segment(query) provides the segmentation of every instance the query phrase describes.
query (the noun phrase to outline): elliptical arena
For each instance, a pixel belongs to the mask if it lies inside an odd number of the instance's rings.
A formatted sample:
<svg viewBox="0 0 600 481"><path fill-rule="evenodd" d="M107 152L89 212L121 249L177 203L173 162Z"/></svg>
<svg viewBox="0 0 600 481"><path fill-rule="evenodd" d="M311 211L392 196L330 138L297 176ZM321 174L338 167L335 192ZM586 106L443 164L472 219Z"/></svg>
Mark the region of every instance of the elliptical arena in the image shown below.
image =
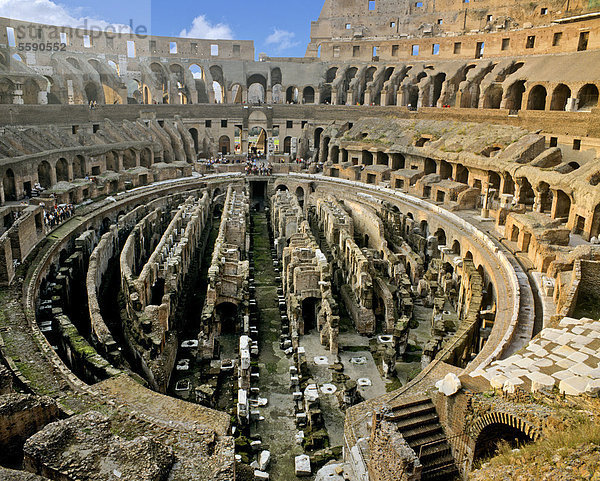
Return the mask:
<svg viewBox="0 0 600 481"><path fill-rule="evenodd" d="M588 423L597 422L600 381L600 189L598 88L600 84L600 13L593 2L419 2L392 0L326 0L304 58L255 58L253 41L187 39L100 33L0 19L0 283L0 444L1 480L275 480L358 481L492 479L485 464L503 443L514 449L536 444L571 425L565 411L584 412ZM63 52L38 48L44 43L66 45ZM261 155L252 169L246 158Z"/></svg>

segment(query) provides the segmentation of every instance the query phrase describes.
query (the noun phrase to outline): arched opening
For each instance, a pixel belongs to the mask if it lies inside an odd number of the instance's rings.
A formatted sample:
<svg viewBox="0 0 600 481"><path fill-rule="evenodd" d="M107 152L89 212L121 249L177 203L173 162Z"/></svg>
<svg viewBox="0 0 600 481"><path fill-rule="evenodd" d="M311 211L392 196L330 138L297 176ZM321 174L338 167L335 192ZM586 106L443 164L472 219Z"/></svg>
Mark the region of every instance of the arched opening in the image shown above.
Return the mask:
<svg viewBox="0 0 600 481"><path fill-rule="evenodd" d="M518 203L530 206L534 205L535 198L535 194L531 184L530 183L527 178L523 177L517 180L521 180L521 185L519 193Z"/></svg>
<svg viewBox="0 0 600 481"><path fill-rule="evenodd" d="M598 106L599 91L597 86L593 84L585 84L580 90L578 96L578 109L581 110L590 110L590 109Z"/></svg>
<svg viewBox="0 0 600 481"><path fill-rule="evenodd" d="M306 104L311 104L315 103L315 92L313 87L309 86L308 86L304 88L303 93L303 103Z"/></svg>
<svg viewBox="0 0 600 481"><path fill-rule="evenodd" d="M283 148L283 152L286 154L291 154L291 138L292 137L288 136L284 138Z"/></svg>
<svg viewBox="0 0 600 481"><path fill-rule="evenodd" d="M415 109L418 107L419 93L418 87L417 87L413 85L408 88L408 93L407 106L411 109Z"/></svg>
<svg viewBox="0 0 600 481"><path fill-rule="evenodd" d="M484 95L483 108L488 109L500 109L503 94L503 90L501 86L497 84L493 84L488 87Z"/></svg>
<svg viewBox="0 0 600 481"><path fill-rule="evenodd" d="M40 89L37 83L33 79L29 79L24 82L22 89L23 93L22 94L23 103L29 105L33 105L38 104L38 96Z"/></svg>
<svg viewBox="0 0 600 481"><path fill-rule="evenodd" d="M323 131L323 128L316 128L314 132L314 145L315 149L319 149L321 139L321 135Z"/></svg>
<svg viewBox="0 0 600 481"><path fill-rule="evenodd" d="M563 191L559 189L556 192L556 206L555 211L554 218L568 219L570 214L571 206L571 198Z"/></svg>
<svg viewBox="0 0 600 481"><path fill-rule="evenodd" d="M454 240L452 246L452 253L458 256L460 256L461 252L461 246L458 240Z"/></svg>
<svg viewBox="0 0 600 481"><path fill-rule="evenodd" d="M283 103L283 88L281 84L277 83L272 86L272 103L276 104L280 104Z"/></svg>
<svg viewBox="0 0 600 481"><path fill-rule="evenodd" d="M362 150L362 165L368 166L373 165L373 155L370 151L366 150Z"/></svg>
<svg viewBox="0 0 600 481"><path fill-rule="evenodd" d="M296 196L299 204L302 209L304 206L304 190L302 187L298 187L296 190Z"/></svg>
<svg viewBox="0 0 600 481"><path fill-rule="evenodd" d="M196 64L193 64L189 66L190 73L191 71L192 77L196 80L204 80L204 73L202 68Z"/></svg>
<svg viewBox="0 0 600 481"><path fill-rule="evenodd" d="M464 184L468 184L469 172L467 168L463 165L461 164L457 164L456 169L456 182L462 183Z"/></svg>
<svg viewBox="0 0 600 481"><path fill-rule="evenodd" d="M288 187L286 185L282 184L281 184L276 187L276 191L288 191Z"/></svg>
<svg viewBox="0 0 600 481"><path fill-rule="evenodd" d="M198 130L195 128L191 128L190 127L189 132L192 138L194 146L194 151L197 155L199 152L199 147Z"/></svg>
<svg viewBox="0 0 600 481"><path fill-rule="evenodd" d="M569 87L564 84L559 84L554 90L552 96L550 110L557 111L564 111L566 107L568 99L571 97L571 91Z"/></svg>
<svg viewBox="0 0 600 481"><path fill-rule="evenodd" d="M7 169L7 170L3 178L3 182L4 196L6 201L17 201L16 190L15 177L14 173L12 169Z"/></svg>
<svg viewBox="0 0 600 481"><path fill-rule="evenodd" d="M106 153L106 169L110 171L118 172L118 155L116 152L110 151Z"/></svg>
<svg viewBox="0 0 600 481"><path fill-rule="evenodd" d="M248 147L250 152L256 155L261 155L265 153L267 144L267 135L265 130L260 127L256 126L251 128L248 135Z"/></svg>
<svg viewBox="0 0 600 481"><path fill-rule="evenodd" d="M296 104L298 103L299 95L299 89L293 86L291 86L286 89L286 103L291 104Z"/></svg>
<svg viewBox="0 0 600 481"><path fill-rule="evenodd" d="M435 233L436 239L437 237L437 242L438 246L442 246L446 245L447 240L445 231L441 228L439 228Z"/></svg>
<svg viewBox="0 0 600 481"><path fill-rule="evenodd" d="M334 81L337 74L338 68L336 67L332 67L327 70L325 78L326 83L331 83Z"/></svg>
<svg viewBox="0 0 600 481"><path fill-rule="evenodd" d="M243 89L241 85L239 84L234 84L231 88L231 102L235 104L242 104L243 102Z"/></svg>
<svg viewBox="0 0 600 481"><path fill-rule="evenodd" d="M251 104L263 104L265 101L265 91L263 86L259 83L254 83L248 87L248 102Z"/></svg>
<svg viewBox="0 0 600 481"><path fill-rule="evenodd" d="M324 163L328 162L329 152L330 137L324 137L323 144L322 158L319 158L320 161Z"/></svg>
<svg viewBox="0 0 600 481"><path fill-rule="evenodd" d="M493 171L488 171L488 180L491 188L497 190L495 191L499 192L501 179L500 180L500 176L497 172Z"/></svg>
<svg viewBox="0 0 600 481"><path fill-rule="evenodd" d="M231 144L229 136L224 135L219 138L219 151L222 155L226 155L230 154L231 150Z"/></svg>
<svg viewBox="0 0 600 481"><path fill-rule="evenodd" d="M392 157L391 166L390 166L392 170L397 170L406 168L405 167L405 157L400 153L392 153L391 156Z"/></svg>
<svg viewBox="0 0 600 481"><path fill-rule="evenodd" d="M519 234L520 234L520 230L517 226L513 225L512 228L510 235L510 241L513 242L518 242Z"/></svg>
<svg viewBox="0 0 600 481"><path fill-rule="evenodd" d="M94 83L90 82L88 82L85 86L85 92L87 99L88 103L91 102L98 103L100 99L99 96L98 89Z"/></svg>
<svg viewBox="0 0 600 481"><path fill-rule="evenodd" d="M452 176L452 165L448 162L444 160L440 160L439 169L439 174L442 180L443 179L450 179Z"/></svg>
<svg viewBox="0 0 600 481"><path fill-rule="evenodd" d="M216 319L220 327L220 334L224 335L231 334L235 334L238 330L238 309L236 305L230 302L223 302L216 307Z"/></svg>
<svg viewBox="0 0 600 481"><path fill-rule="evenodd" d="M126 169L131 169L136 167L136 157L135 153L132 149L128 149L123 152L123 168Z"/></svg>
<svg viewBox="0 0 600 481"><path fill-rule="evenodd" d="M76 178L85 178L86 174L86 166L85 159L82 155L78 155L74 158L73 163L73 177Z"/></svg>
<svg viewBox="0 0 600 481"><path fill-rule="evenodd" d="M152 153L149 148L145 148L141 151L140 156L140 164L141 166L146 168L150 168L152 164Z"/></svg>
<svg viewBox="0 0 600 481"><path fill-rule="evenodd" d="M545 108L547 93L546 88L541 85L535 85L531 90L529 94L527 108L529 110L545 110Z"/></svg>
<svg viewBox="0 0 600 481"><path fill-rule="evenodd" d="M510 173L506 172L504 174L504 183L502 191L503 194L507 194L514 195L515 191L515 187L513 178Z"/></svg>
<svg viewBox="0 0 600 481"><path fill-rule="evenodd" d="M433 77L432 95L431 102L431 107L436 107L441 95L443 84L446 78L446 73L440 73Z"/></svg>
<svg viewBox="0 0 600 481"><path fill-rule="evenodd" d="M335 145L331 147L331 150L329 159L328 159L330 163L337 164L339 161L339 146Z"/></svg>
<svg viewBox="0 0 600 481"><path fill-rule="evenodd" d="M422 220L419 225L419 229L421 233L424 237L428 237L429 233L428 227L428 223L426 220Z"/></svg>
<svg viewBox="0 0 600 481"><path fill-rule="evenodd" d="M222 87L220 83L214 80L212 84L214 96L214 101L219 104L224 103L224 92Z"/></svg>
<svg viewBox="0 0 600 481"><path fill-rule="evenodd" d="M525 91L525 80L521 80L514 83L508 88L507 95L506 108L510 110L520 110L522 107L522 103L523 95Z"/></svg>
<svg viewBox="0 0 600 481"><path fill-rule="evenodd" d="M65 158L60 158L56 165L56 176L57 182L69 182L68 162Z"/></svg>
<svg viewBox="0 0 600 481"><path fill-rule="evenodd" d="M255 104L261 104L265 102L265 93L267 89L267 82L265 77L259 74L255 74L248 77L246 85L248 89L248 102Z"/></svg>
<svg viewBox="0 0 600 481"><path fill-rule="evenodd" d="M42 161L38 166L38 181L41 186L45 189L50 188L52 184L51 175L51 169L50 164L46 161Z"/></svg>
<svg viewBox="0 0 600 481"><path fill-rule="evenodd" d="M492 423L484 428L480 433L476 440L474 452L474 462L494 456L502 443L508 443L509 446L514 449L533 441L529 436L517 428L501 423Z"/></svg>
<svg viewBox="0 0 600 481"><path fill-rule="evenodd" d="M426 175L436 173L437 169L437 168L436 164L434 160L430 158L426 158L425 161L425 167L424 165Z"/></svg>
<svg viewBox="0 0 600 481"><path fill-rule="evenodd" d="M302 301L302 316L304 324L304 333L307 334L308 333L317 327L317 311L318 299L313 297L308 297Z"/></svg>

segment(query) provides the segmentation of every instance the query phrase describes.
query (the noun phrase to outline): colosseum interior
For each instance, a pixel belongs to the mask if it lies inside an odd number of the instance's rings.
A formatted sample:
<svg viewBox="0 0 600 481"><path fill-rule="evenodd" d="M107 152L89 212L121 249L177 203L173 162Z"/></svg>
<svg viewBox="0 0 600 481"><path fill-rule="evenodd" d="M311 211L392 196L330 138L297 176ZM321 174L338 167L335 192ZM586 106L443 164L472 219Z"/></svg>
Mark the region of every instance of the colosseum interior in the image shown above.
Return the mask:
<svg viewBox="0 0 600 481"><path fill-rule="evenodd" d="M96 32L0 18L0 408L0 479L32 481L251 481L359 481L600 479L600 128L600 3L596 0L501 1L491 0L325 0L303 58L256 56L253 41L191 39Z"/></svg>

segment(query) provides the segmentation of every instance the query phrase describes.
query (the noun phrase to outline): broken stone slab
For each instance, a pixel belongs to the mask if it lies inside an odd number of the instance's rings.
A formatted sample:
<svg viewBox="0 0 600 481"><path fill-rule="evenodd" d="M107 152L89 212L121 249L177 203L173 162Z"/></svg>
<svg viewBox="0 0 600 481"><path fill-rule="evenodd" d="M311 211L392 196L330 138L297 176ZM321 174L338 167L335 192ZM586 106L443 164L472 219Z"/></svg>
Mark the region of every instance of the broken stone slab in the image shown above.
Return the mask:
<svg viewBox="0 0 600 481"><path fill-rule="evenodd" d="M517 386L524 384L523 380L517 377L512 377L505 382L503 387L503 391L510 394L514 394Z"/></svg>
<svg viewBox="0 0 600 481"><path fill-rule="evenodd" d="M598 397L600 394L600 381L599 379L595 379L590 381L589 381L585 389L585 394L591 397Z"/></svg>
<svg viewBox="0 0 600 481"><path fill-rule="evenodd" d="M267 468L269 464L271 459L271 455L270 451L266 450L263 450L260 454L258 463L259 465L259 469L264 472Z"/></svg>
<svg viewBox="0 0 600 481"><path fill-rule="evenodd" d="M548 375L542 373L536 372L530 372L527 376L531 381L531 392L535 392L546 389L552 389L556 383L555 379Z"/></svg>
<svg viewBox="0 0 600 481"><path fill-rule="evenodd" d="M312 473L310 459L309 455L301 455L295 457L295 472L296 476L310 476Z"/></svg>
<svg viewBox="0 0 600 481"><path fill-rule="evenodd" d="M255 470L254 473L255 480L269 480L270 477L269 474L263 471L259 470Z"/></svg>
<svg viewBox="0 0 600 481"><path fill-rule="evenodd" d="M462 388L462 384L460 380L456 374L452 373L448 373L443 379L436 382L435 386L438 390L440 392L447 396L451 396L455 394Z"/></svg>
<svg viewBox="0 0 600 481"><path fill-rule="evenodd" d="M578 396L584 393L588 384L590 380L588 378L577 376L572 376L567 378L560 381L559 386L559 390L561 394L571 395L574 396Z"/></svg>

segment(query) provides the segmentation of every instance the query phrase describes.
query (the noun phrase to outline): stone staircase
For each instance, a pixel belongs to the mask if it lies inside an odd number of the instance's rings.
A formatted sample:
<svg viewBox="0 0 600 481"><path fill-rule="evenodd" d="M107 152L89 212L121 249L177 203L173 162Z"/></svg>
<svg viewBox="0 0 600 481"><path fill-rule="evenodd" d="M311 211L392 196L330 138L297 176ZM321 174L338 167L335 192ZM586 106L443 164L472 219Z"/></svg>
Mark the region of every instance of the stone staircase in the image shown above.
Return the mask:
<svg viewBox="0 0 600 481"><path fill-rule="evenodd" d="M458 478L459 474L449 445L446 436L440 423L434 406L429 397L416 398L393 407L391 412L387 415L386 419L396 424L398 430L419 458L423 467L421 479L425 481L450 481Z"/></svg>

